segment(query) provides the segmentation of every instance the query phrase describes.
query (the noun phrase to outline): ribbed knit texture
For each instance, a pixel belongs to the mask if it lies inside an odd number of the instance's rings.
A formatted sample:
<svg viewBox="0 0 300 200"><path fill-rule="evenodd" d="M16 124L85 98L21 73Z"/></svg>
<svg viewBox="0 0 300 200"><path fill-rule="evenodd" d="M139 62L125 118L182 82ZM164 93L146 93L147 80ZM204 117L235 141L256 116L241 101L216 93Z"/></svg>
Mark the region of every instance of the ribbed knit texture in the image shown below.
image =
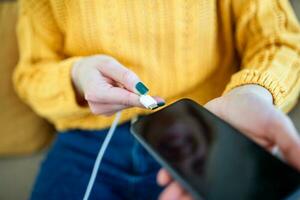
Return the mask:
<svg viewBox="0 0 300 200"><path fill-rule="evenodd" d="M73 63L82 57L97 54L106 54L115 58L127 67L136 72L150 89L152 95L158 95L164 97L170 103L182 97L192 98L201 104L221 95L227 85L226 92L235 87L246 84L258 84L265 87L272 93L275 105L286 111L292 107L297 99L300 89L300 56L300 29L297 21L287 0L165 0L161 1L157 0L74 0L70 1L60 0L21 0L18 33L21 57L14 75L14 81L16 89L22 99L27 102L38 114L53 122L59 130L74 128L97 129L109 126L112 121L112 117L95 116L91 114L88 108L83 108L77 105L71 81L70 72ZM146 112L141 109L130 109L124 112L122 121L128 120L135 115Z"/></svg>

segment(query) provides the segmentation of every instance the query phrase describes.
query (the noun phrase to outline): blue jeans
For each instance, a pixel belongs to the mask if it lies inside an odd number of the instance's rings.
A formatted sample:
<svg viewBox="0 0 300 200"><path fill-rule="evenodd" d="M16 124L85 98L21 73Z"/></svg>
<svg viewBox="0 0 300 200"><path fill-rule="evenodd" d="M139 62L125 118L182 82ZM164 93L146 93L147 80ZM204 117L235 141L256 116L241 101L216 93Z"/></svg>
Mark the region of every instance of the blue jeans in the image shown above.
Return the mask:
<svg viewBox="0 0 300 200"><path fill-rule="evenodd" d="M100 147L105 137L108 130L93 131L79 130L73 130L60 133L42 164L31 195L31 200L61 200L71 200L82 199L92 171L93 165ZM89 199L112 200L124 199L147 200L156 199L162 188L156 184L156 175L160 167L158 163L144 150L129 132L130 124L126 123L118 126L106 151L99 170Z"/></svg>

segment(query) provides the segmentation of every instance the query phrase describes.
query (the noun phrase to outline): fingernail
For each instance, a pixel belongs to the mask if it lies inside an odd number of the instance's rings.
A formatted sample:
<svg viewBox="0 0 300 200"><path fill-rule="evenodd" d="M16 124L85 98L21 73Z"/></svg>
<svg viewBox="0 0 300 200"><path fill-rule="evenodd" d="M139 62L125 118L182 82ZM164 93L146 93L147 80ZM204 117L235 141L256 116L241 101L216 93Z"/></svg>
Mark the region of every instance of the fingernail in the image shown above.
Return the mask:
<svg viewBox="0 0 300 200"><path fill-rule="evenodd" d="M142 82L138 82L135 87L136 87L137 91L142 95L146 94L149 90Z"/></svg>
<svg viewBox="0 0 300 200"><path fill-rule="evenodd" d="M160 107L165 105L165 102L161 102L157 103L157 106Z"/></svg>

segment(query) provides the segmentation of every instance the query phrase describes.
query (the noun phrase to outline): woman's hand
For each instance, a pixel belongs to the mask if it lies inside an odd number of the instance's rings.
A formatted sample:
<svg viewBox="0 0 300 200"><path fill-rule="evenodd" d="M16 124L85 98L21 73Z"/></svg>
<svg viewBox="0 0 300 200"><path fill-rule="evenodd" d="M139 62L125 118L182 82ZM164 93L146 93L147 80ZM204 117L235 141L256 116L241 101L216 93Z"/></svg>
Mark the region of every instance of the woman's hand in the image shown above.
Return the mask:
<svg viewBox="0 0 300 200"><path fill-rule="evenodd" d="M273 147L278 146L282 153L286 161L299 170L300 170L300 141L299 136L291 120L284 114L273 106L271 94L265 88L255 85L247 85L245 86L239 87L233 90L224 96L215 99L207 103L205 107L213 113L229 123L238 129L243 133L268 150L272 150ZM165 170L161 170L158 175L158 183L165 185L169 184L168 186L161 195L161 200L176 199L191 199L191 196L184 191L179 184L173 181L170 176Z"/></svg>
<svg viewBox="0 0 300 200"><path fill-rule="evenodd" d="M99 114L108 116L113 114L118 111L131 107L143 107L139 101L139 94L144 94L148 92L148 88L143 84L135 73L128 69L111 57L102 55L94 56L81 59L73 65L72 72L72 79L77 95L78 103L87 102L93 114ZM156 101L163 103L163 99L156 97Z"/></svg>

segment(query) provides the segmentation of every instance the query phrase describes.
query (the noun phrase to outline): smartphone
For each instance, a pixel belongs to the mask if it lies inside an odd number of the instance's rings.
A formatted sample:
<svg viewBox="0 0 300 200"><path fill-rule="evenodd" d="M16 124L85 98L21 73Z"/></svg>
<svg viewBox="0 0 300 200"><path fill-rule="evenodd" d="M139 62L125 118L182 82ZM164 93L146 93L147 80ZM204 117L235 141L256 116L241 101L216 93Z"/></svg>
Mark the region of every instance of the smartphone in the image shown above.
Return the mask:
<svg viewBox="0 0 300 200"><path fill-rule="evenodd" d="M273 200L289 198L292 193L295 193L293 199L300 199L299 193L295 192L300 189L300 173L296 170L272 155L264 149L253 142L236 129L195 102L188 99L182 99L156 112L146 116L139 117L137 121L132 124L131 129L132 133L145 148L163 167L167 169L172 176L196 199L211 200Z"/></svg>

